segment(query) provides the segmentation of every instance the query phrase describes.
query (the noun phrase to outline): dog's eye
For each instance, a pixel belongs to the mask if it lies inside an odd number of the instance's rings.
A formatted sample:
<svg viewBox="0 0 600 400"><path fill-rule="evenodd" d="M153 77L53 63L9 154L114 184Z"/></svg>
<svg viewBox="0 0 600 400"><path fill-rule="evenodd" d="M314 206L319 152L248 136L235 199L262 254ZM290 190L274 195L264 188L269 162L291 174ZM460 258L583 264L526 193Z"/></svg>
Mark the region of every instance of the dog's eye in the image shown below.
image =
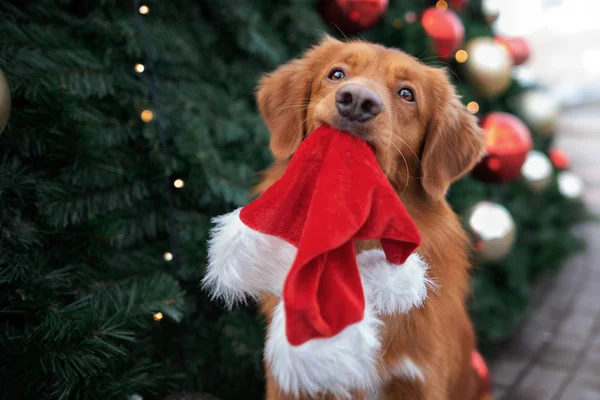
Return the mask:
<svg viewBox="0 0 600 400"><path fill-rule="evenodd" d="M404 88L398 92L398 95L404 100L409 102L413 102L415 101L413 92L410 89Z"/></svg>
<svg viewBox="0 0 600 400"><path fill-rule="evenodd" d="M344 78L345 77L345 73L341 70L340 69L336 69L332 71L331 71L327 78L333 81L338 81Z"/></svg>

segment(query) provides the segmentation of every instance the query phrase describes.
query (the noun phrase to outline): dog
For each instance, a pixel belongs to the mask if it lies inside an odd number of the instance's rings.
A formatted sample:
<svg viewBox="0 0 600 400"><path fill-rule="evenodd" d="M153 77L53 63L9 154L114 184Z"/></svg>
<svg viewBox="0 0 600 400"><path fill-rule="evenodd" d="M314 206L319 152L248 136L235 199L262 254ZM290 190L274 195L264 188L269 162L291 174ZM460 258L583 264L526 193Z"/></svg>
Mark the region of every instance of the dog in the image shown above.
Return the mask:
<svg viewBox="0 0 600 400"><path fill-rule="evenodd" d="M292 156L306 135L323 123L362 138L375 149L378 162L415 222L422 236L422 244L417 251L430 265L430 276L440 289L429 293L423 307L413 309L407 313L383 317L382 350L379 364L380 384L371 391L353 396L360 400L394 399L411 400L472 400L489 399L471 363L471 355L476 345L474 331L466 310L466 303L469 292L470 240L445 198L450 185L473 168L483 155L484 137L475 117L466 110L444 70L428 66L402 51L362 41L342 42L328 36L298 59L288 62L261 79L257 89L257 107L270 132L270 147L276 161L265 172L255 191L259 195L282 176ZM281 393L266 364L266 399L271 400L296 398ZM261 301L261 310L269 323L279 298L266 294ZM377 240L356 243L356 253L379 247ZM333 399L332 395L325 394L322 398Z"/></svg>

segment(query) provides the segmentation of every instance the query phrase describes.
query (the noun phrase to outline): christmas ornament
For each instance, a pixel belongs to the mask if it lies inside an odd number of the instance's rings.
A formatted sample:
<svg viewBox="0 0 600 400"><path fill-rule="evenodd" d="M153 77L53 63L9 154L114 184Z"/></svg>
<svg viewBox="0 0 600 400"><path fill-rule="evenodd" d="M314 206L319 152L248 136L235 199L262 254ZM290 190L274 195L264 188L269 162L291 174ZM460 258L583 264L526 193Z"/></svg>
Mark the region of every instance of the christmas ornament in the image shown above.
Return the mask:
<svg viewBox="0 0 600 400"><path fill-rule="evenodd" d="M471 363L476 373L479 377L482 382L482 386L483 392L487 393L491 393L492 387L491 380L488 367L483 357L477 350L473 350L471 356Z"/></svg>
<svg viewBox="0 0 600 400"><path fill-rule="evenodd" d="M526 125L519 119L511 114L500 112L493 112L484 116L480 124L485 133L485 137L486 155L483 159L473 170L473 175L479 179L488 182L505 182L514 180L520 176L522 166L532 145L531 135Z"/></svg>
<svg viewBox="0 0 600 400"><path fill-rule="evenodd" d="M462 64L467 78L478 94L487 97L492 97L501 94L509 87L511 80L512 59L506 47L490 38L486 37L475 38L468 42L466 49L468 56L466 62Z"/></svg>
<svg viewBox="0 0 600 400"><path fill-rule="evenodd" d="M487 21L491 24L495 22L498 18L500 14L500 0L482 0L482 11Z"/></svg>
<svg viewBox="0 0 600 400"><path fill-rule="evenodd" d="M496 36L495 39L496 41L505 46L512 58L513 62L515 66L521 65L527 61L530 55L530 49L528 41L524 38L520 37L516 37Z"/></svg>
<svg viewBox="0 0 600 400"><path fill-rule="evenodd" d="M567 169L571 166L571 161L569 155L560 148L553 147L549 151L549 157L554 167L558 169Z"/></svg>
<svg viewBox="0 0 600 400"><path fill-rule="evenodd" d="M529 153L521 169L521 174L524 180L532 190L538 192L543 190L550 185L552 176L552 166L547 156L540 151L532 150Z"/></svg>
<svg viewBox="0 0 600 400"><path fill-rule="evenodd" d="M515 224L509 211L502 205L489 201L480 201L467 213L466 222L468 229L474 238L475 248L479 256L486 261L493 261L501 259L512 249L515 239Z"/></svg>
<svg viewBox="0 0 600 400"><path fill-rule="evenodd" d="M519 97L519 110L521 115L525 122L529 124L533 128L534 132L538 132L546 137L551 137L555 131L559 108L558 102L549 93L544 90L538 89L533 89L525 92Z"/></svg>
<svg viewBox="0 0 600 400"><path fill-rule="evenodd" d="M307 137L297 150L283 176L256 200L244 207L216 219L209 243L209 262L203 284L214 294L232 304L248 296L257 297L266 292L282 298L274 312L265 344L265 357L271 366L274 379L286 394L315 396L327 393L349 398L349 391L366 387L378 378L376 357L381 348L378 317L409 310L422 304L427 292L427 266L414 251L421 242L419 232L376 160L375 153L365 141L327 126L321 126ZM354 240L380 239L382 248L355 254Z"/></svg>
<svg viewBox="0 0 600 400"><path fill-rule="evenodd" d="M388 6L388 0L321 0L321 6L324 17L330 22L340 29L346 32L358 32L369 28L376 24L385 12Z"/></svg>
<svg viewBox="0 0 600 400"><path fill-rule="evenodd" d="M571 199L580 199L583 193L584 187L585 187L584 182L581 177L574 173L570 171L561 171L558 175L557 180L559 192L565 197Z"/></svg>
<svg viewBox="0 0 600 400"><path fill-rule="evenodd" d="M405 21L409 24L413 24L417 22L418 21L418 17L417 13L411 11L407 11L405 15Z"/></svg>
<svg viewBox="0 0 600 400"><path fill-rule="evenodd" d="M6 79L1 69L0 72L0 136L5 128L9 119L11 110L11 96L9 87Z"/></svg>
<svg viewBox="0 0 600 400"><path fill-rule="evenodd" d="M449 0L449 7L456 11L462 11L464 7L468 4L468 0Z"/></svg>
<svg viewBox="0 0 600 400"><path fill-rule="evenodd" d="M536 72L527 64L524 64L519 66L514 67L511 73L512 77L523 87L533 87L540 79L536 76Z"/></svg>
<svg viewBox="0 0 600 400"><path fill-rule="evenodd" d="M422 24L427 34L432 38L433 44L436 54L442 58L449 58L453 56L455 51L460 47L465 33L463 24L457 15L452 10L441 10L434 7L430 7L424 13L422 17Z"/></svg>

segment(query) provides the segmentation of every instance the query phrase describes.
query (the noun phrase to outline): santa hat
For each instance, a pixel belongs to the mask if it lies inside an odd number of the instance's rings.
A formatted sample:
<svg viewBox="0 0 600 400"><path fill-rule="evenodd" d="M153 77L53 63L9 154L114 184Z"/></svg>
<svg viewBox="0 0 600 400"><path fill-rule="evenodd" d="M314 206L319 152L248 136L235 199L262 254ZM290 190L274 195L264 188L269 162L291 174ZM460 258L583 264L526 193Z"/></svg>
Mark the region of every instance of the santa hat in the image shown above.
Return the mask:
<svg viewBox="0 0 600 400"><path fill-rule="evenodd" d="M265 354L271 373L282 391L292 395L329 393L349 397L352 391L364 391L377 384L377 356L380 349L379 315L401 313L422 305L431 281L426 277L427 266L414 252L421 240L417 228L379 166L373 149L361 139L322 125L307 137L294 155L283 176L255 201L229 214L216 218L209 245L209 261L204 283L216 297L224 298L229 305L265 293L273 293L281 298L269 326ZM354 241L379 238L382 248L355 255Z"/></svg>

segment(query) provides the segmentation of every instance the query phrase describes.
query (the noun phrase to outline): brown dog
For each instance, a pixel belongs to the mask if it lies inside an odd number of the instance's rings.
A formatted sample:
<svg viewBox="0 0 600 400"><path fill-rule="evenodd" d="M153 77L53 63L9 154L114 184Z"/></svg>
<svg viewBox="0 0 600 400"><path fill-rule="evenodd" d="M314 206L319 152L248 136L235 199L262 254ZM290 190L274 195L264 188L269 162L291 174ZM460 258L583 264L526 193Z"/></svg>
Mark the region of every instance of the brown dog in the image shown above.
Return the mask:
<svg viewBox="0 0 600 400"><path fill-rule="evenodd" d="M384 322L380 360L381 387L369 393L355 394L356 399L473 400L481 398L481 384L471 365L471 352L475 345L474 333L465 308L469 285L468 239L458 219L444 198L450 184L471 169L483 153L483 137L475 117L469 114L458 98L444 70L428 67L401 51L363 42L343 43L327 36L321 43L310 50L300 59L292 61L262 79L257 93L259 110L271 133L270 145L276 160L256 190L260 194L282 175L292 155L307 133L324 123L359 136L374 146L380 165L419 228L424 243L417 251L431 265L430 276L439 286L439 293L430 292L424 306L403 314L381 317ZM282 394L269 374L267 378L267 399L293 398ZM269 321L279 299L265 295L261 308ZM378 247L378 242L362 242L357 245L357 251ZM411 373L397 369L400 364Z"/></svg>

